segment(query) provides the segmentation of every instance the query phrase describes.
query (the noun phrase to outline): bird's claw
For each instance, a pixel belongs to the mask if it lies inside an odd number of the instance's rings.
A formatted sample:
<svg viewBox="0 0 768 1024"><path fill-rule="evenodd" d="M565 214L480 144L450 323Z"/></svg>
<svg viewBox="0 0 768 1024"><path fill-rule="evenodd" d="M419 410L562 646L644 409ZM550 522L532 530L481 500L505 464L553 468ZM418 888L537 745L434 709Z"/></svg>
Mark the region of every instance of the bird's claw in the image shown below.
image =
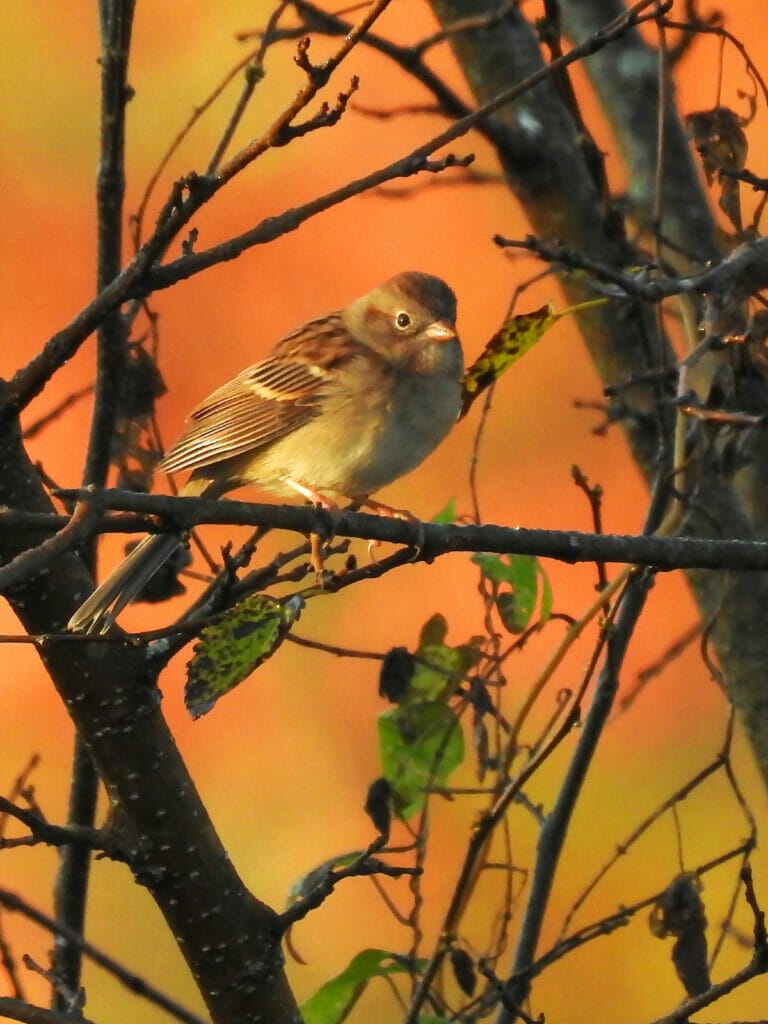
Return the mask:
<svg viewBox="0 0 768 1024"><path fill-rule="evenodd" d="M425 543L424 524L408 510L395 508L367 497L360 500L361 506L381 515L412 523L417 527L417 537L413 546L414 552L411 561L416 561L420 555ZM376 562L375 549L381 545L381 540L370 540L368 544L368 554L371 562Z"/></svg>

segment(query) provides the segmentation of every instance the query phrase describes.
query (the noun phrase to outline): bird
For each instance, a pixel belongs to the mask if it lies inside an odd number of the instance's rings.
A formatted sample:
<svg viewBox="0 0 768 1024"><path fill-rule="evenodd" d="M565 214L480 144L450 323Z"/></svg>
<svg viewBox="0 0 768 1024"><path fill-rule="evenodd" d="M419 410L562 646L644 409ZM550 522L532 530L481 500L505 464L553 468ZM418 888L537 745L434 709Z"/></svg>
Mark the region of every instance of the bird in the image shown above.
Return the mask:
<svg viewBox="0 0 768 1024"><path fill-rule="evenodd" d="M158 465L165 472L190 471L180 495L217 498L242 485L255 485L282 498L297 495L331 510L344 498L381 512L392 511L369 496L414 469L444 438L460 415L462 396L463 352L456 328L457 301L453 291L442 279L423 272L401 272L342 309L309 321L280 339L267 357L248 367L213 392L192 410L185 429ZM156 534L144 538L83 603L67 624L71 633L107 633L118 615L183 541L177 534Z"/></svg>

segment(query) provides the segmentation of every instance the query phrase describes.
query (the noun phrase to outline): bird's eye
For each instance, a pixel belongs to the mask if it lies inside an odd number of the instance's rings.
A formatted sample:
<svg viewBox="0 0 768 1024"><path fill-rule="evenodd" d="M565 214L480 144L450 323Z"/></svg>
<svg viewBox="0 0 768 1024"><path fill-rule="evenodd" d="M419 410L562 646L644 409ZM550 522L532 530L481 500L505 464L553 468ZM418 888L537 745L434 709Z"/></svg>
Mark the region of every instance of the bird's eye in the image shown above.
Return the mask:
<svg viewBox="0 0 768 1024"><path fill-rule="evenodd" d="M395 318L395 323L399 329L404 330L412 325L412 318L406 311L400 311Z"/></svg>

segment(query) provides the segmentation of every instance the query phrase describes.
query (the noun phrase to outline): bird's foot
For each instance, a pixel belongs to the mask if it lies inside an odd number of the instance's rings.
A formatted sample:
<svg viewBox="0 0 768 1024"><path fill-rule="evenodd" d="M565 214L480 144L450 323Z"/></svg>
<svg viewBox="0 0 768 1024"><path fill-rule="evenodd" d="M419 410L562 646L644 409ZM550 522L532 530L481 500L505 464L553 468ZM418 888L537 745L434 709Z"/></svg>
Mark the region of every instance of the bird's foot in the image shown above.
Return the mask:
<svg viewBox="0 0 768 1024"><path fill-rule="evenodd" d="M364 497L359 500L359 506L377 514L388 517L407 521L416 522L420 521L408 510L395 508L375 500L369 497Z"/></svg>
<svg viewBox="0 0 768 1024"><path fill-rule="evenodd" d="M423 523L408 510L395 508L367 497L359 499L359 504L362 508L367 509L380 515L405 521L415 524L417 528L417 538L414 546L414 556L413 561L417 559L424 546L424 530ZM375 550L382 544L380 540L370 540L368 544L368 554L371 561L376 562Z"/></svg>

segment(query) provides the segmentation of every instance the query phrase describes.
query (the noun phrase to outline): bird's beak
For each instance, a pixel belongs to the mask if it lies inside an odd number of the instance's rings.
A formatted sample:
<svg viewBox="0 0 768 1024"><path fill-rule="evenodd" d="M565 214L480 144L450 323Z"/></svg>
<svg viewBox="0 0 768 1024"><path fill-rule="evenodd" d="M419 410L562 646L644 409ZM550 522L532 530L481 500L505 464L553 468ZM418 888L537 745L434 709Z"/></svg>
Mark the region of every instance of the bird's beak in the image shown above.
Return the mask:
<svg viewBox="0 0 768 1024"><path fill-rule="evenodd" d="M445 320L438 320L431 323L425 330L425 336L431 340L438 341L447 341L454 340L457 336L455 325L449 321Z"/></svg>

